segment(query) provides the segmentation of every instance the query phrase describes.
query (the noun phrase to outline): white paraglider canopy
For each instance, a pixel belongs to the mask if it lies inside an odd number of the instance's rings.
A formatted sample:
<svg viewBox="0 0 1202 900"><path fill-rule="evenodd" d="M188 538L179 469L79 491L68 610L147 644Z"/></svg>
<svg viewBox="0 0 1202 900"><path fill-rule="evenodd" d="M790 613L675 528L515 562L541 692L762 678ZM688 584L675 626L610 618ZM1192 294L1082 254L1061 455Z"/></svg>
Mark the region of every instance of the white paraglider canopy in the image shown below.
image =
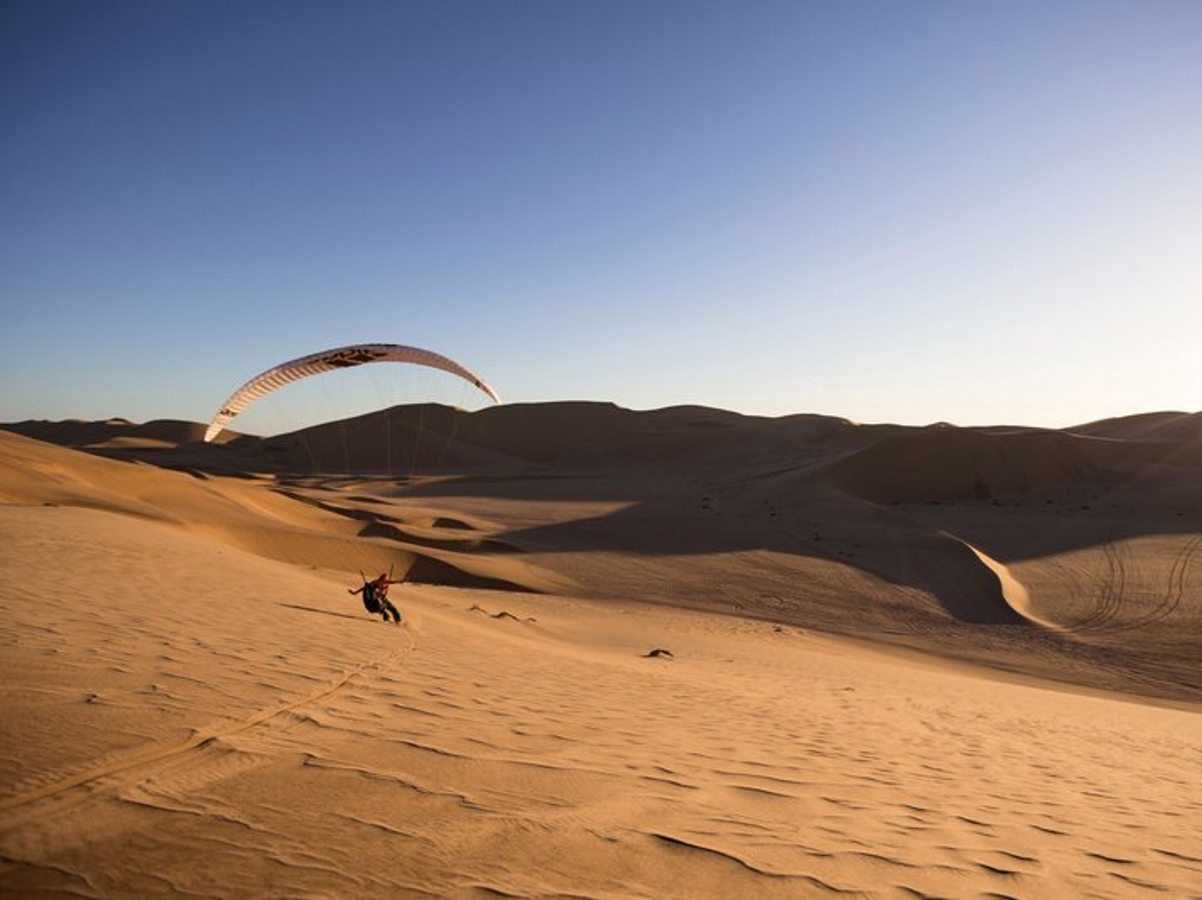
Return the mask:
<svg viewBox="0 0 1202 900"><path fill-rule="evenodd" d="M316 374L378 362L397 362L415 364L438 369L462 378L481 390L495 403L500 403L500 397L485 381L463 365L441 354L415 347L383 343L369 343L344 346L308 355L280 364L257 375L238 388L222 405L209 424L204 437L204 442L210 442L244 409L266 395L288 384Z"/></svg>

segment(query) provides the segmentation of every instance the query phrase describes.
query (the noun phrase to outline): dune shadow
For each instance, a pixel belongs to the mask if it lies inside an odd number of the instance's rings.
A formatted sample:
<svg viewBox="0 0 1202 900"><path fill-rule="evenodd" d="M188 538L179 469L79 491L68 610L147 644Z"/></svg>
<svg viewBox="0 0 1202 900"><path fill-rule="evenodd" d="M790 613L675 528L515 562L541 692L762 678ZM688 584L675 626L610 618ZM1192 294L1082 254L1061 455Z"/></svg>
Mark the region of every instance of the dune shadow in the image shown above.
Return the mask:
<svg viewBox="0 0 1202 900"><path fill-rule="evenodd" d="M1121 469L1053 477L1039 483L984 489L980 477L964 477L961 491L948 491L949 480L931 480L945 492L928 494L903 470L893 469L893 477L906 488L904 498L859 494L837 482L838 459L824 463L730 470L703 475L687 471L677 474L618 473L550 484L521 477L487 484L445 481L423 493L448 499L483 497L541 501L551 511L548 520L505 531L500 540L529 552L588 554L619 553L642 557L681 557L763 551L850 567L900 587L916 589L930 596L955 620L968 624L1025 625L1028 621L1007 602L997 576L959 541L967 540L1004 564L1037 559L1148 535L1190 535L1202 532L1202 480L1193 466ZM583 516L556 519L553 504L582 501L614 504L616 508Z"/></svg>

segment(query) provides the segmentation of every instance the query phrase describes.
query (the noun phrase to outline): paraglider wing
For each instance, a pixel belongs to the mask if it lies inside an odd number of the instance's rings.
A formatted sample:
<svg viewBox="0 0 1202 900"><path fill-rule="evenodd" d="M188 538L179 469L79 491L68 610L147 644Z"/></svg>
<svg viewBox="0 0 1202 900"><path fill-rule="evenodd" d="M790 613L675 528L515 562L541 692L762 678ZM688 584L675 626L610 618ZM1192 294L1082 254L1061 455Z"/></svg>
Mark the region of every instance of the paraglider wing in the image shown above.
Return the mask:
<svg viewBox="0 0 1202 900"><path fill-rule="evenodd" d="M325 372L376 362L400 362L427 366L453 374L473 384L498 404L501 400L489 385L464 366L438 353L418 348L393 344L358 344L341 347L304 356L274 367L252 378L238 389L224 402L206 430L204 441L209 443L225 428L231 420L251 404L275 390L300 379Z"/></svg>

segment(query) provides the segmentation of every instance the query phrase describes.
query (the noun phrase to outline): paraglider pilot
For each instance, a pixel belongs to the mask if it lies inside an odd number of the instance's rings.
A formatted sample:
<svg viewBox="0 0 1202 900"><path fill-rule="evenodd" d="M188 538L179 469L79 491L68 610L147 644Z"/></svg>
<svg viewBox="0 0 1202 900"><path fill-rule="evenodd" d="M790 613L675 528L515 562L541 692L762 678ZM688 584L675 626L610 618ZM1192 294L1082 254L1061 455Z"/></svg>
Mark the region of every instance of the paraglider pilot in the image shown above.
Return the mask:
<svg viewBox="0 0 1202 900"><path fill-rule="evenodd" d="M348 593L355 594L362 594L363 603L368 612L374 614L380 614L386 623L391 613L393 623L399 624L401 620L400 612L387 598L388 587L392 584L398 584L402 581L392 580L388 574L381 573L379 577L371 581L364 579L364 583L359 589L348 589Z"/></svg>

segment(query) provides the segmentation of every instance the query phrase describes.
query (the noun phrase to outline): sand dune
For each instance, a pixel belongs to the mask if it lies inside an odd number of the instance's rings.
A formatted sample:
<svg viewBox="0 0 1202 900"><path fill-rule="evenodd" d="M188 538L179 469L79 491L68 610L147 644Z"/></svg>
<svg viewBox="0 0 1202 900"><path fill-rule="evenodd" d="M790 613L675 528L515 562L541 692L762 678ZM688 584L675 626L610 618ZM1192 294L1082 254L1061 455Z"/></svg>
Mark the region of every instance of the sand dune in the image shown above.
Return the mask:
<svg viewBox="0 0 1202 900"><path fill-rule="evenodd" d="M494 408L481 413L405 408L267 440L233 434L222 446L202 445L192 423L17 423L0 432L0 611L5 617L0 745L0 886L21 896L709 896L1202 896L1202 673L1201 477L1196 414L1161 413L1064 430L870 427L825 417L751 418L694 407L639 413L594 403ZM406 622L385 626L348 593L361 572L407 572L397 597ZM398 468L396 452L408 441L418 448Z"/></svg>

